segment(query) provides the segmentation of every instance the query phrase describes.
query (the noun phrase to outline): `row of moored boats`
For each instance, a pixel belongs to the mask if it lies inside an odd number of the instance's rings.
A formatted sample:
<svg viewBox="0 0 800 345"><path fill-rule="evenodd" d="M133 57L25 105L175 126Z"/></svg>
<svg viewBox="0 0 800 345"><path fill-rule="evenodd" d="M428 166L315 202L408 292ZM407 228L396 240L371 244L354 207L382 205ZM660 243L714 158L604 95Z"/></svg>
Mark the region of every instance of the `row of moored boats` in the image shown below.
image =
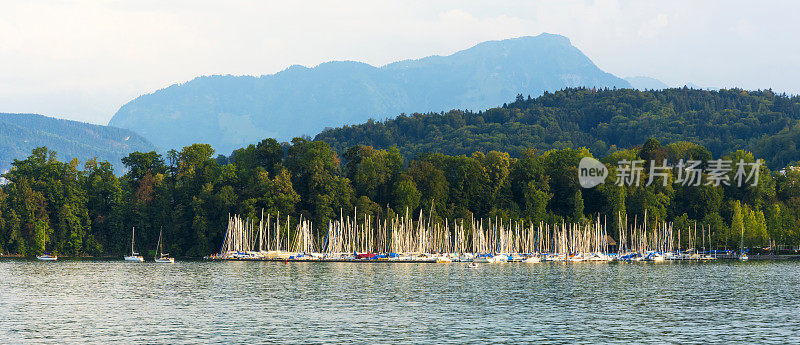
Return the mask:
<svg viewBox="0 0 800 345"><path fill-rule="evenodd" d="M157 253L154 258L154 262L159 263L174 263L174 258L163 252L163 228L159 235ZM144 257L135 251L135 228L132 229L131 246L131 251L129 255L124 256L124 261L129 262L145 262ZM55 261L59 258L57 256L49 253L44 253L41 255L37 256L37 259L43 261Z"/></svg>
<svg viewBox="0 0 800 345"><path fill-rule="evenodd" d="M400 254L396 253L379 254L375 253L315 253L280 251L229 251L207 256L205 259L212 260L269 261L339 261L343 262L354 261L362 262L375 261L400 262L436 262L440 263L457 262L492 263L521 262L528 263L551 262L656 262L673 261L707 261L716 260L716 256L711 253L690 250L685 252L661 252L651 251L647 252L603 253L599 252L566 254L562 253L496 253L492 254L460 253L443 253L439 254L425 253ZM741 254L739 260L747 260L747 255Z"/></svg>

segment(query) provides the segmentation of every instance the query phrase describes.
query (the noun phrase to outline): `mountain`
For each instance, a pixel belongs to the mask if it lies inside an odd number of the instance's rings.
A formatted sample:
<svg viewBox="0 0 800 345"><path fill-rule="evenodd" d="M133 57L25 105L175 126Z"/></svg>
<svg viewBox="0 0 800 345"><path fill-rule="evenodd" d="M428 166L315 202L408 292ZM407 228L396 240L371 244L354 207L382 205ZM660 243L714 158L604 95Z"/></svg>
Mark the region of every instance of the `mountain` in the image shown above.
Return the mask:
<svg viewBox="0 0 800 345"><path fill-rule="evenodd" d="M67 161L73 158L77 158L83 162L94 157L111 162L117 167L121 167L121 158L133 151L150 151L155 150L154 145L144 138L129 130L120 128L85 123L76 121L57 119L35 114L20 114L0 113L0 148L0 170L4 171L9 170L14 159L23 159L29 156L34 148L44 146L51 150L56 151L60 160Z"/></svg>
<svg viewBox="0 0 800 345"><path fill-rule="evenodd" d="M657 79L649 77L643 76L637 76L633 77L628 77L624 79L629 82L632 88L639 90L659 90L669 88L669 86L661 81Z"/></svg>
<svg viewBox="0 0 800 345"><path fill-rule="evenodd" d="M354 145L365 145L383 149L397 147L408 159L430 152L454 155L495 150L517 156L529 148L542 150L586 147L596 156L606 156L620 149L638 146L652 137L665 144L684 141L702 145L716 158L739 149L751 150L755 158L764 159L771 168L780 168L800 160L800 148L796 144L800 139L800 96L777 95L770 91L747 91L739 89L713 91L684 88L644 91L630 89L602 90L570 88L529 100L518 100L505 106L477 112L456 110L445 113L414 114L380 122L371 121L358 125L326 130L314 138L328 143L341 154Z"/></svg>
<svg viewBox="0 0 800 345"><path fill-rule="evenodd" d="M487 109L519 94L536 96L548 91L577 86L630 88L629 82L601 70L564 36L543 34L537 36L485 42L447 56L432 56L420 59L400 61L379 67L352 61L339 61L324 63L312 68L293 66L276 74L260 76L206 76L143 95L122 106L110 121L109 125L131 129L143 135L161 148L176 148L197 142L211 143L221 154L267 137L288 140L296 136L318 133L325 128L360 123L370 118L386 118L402 113L440 111L455 109Z"/></svg>

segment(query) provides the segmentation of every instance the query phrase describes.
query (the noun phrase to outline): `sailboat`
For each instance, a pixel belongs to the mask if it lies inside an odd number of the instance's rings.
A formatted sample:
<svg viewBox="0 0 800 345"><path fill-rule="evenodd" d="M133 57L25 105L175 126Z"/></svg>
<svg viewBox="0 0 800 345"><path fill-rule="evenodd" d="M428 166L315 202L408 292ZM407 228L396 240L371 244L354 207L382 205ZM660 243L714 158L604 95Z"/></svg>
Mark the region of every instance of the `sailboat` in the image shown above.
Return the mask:
<svg viewBox="0 0 800 345"><path fill-rule="evenodd" d="M168 254L163 253L163 244L162 242L163 228L161 228L159 236L158 246L157 253L156 257L154 258L156 263L174 263L174 258L168 256L170 255Z"/></svg>
<svg viewBox="0 0 800 345"><path fill-rule="evenodd" d="M49 253L44 252L42 255L38 255L37 258L38 260L47 261L55 261L57 260L57 256Z"/></svg>
<svg viewBox="0 0 800 345"><path fill-rule="evenodd" d="M741 230L740 244L740 248L739 253L740 253L739 260L743 261L747 261L749 259L746 253L744 252L743 247L743 224Z"/></svg>
<svg viewBox="0 0 800 345"><path fill-rule="evenodd" d="M135 252L134 248L134 244L135 226L132 230L131 245L131 254L127 256L123 256L125 261L136 262L143 262L144 260L142 256Z"/></svg>
<svg viewBox="0 0 800 345"><path fill-rule="evenodd" d="M57 255L54 255L49 253L45 251L47 246L43 245L41 249L42 249L42 254L36 256L38 260L45 261L56 261L57 259Z"/></svg>
<svg viewBox="0 0 800 345"><path fill-rule="evenodd" d="M541 258L537 256L531 256L523 260L523 262L528 263L539 263L541 262Z"/></svg>

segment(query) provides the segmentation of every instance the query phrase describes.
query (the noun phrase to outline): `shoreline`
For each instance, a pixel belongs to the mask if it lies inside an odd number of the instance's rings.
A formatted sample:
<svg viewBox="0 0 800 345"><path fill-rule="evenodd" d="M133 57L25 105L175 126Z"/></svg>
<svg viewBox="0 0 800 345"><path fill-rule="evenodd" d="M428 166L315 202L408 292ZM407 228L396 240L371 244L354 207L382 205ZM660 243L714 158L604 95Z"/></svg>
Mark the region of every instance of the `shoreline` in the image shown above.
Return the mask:
<svg viewBox="0 0 800 345"><path fill-rule="evenodd" d="M376 259L331 258L316 259L290 258L283 259L279 258L224 258L202 257L182 257L177 259L180 261L197 261L220 262L228 261L277 262L334 262L357 263L440 263L464 263L459 261L447 262L437 262L434 258L418 260L398 260ZM780 255L755 255L749 256L748 261L787 261L800 260L800 254L782 254ZM95 257L87 256L70 257L66 256L59 256L59 261L63 260L72 261L123 261L122 257L110 256ZM740 259L735 255L717 255L714 260L687 259L679 260L664 260L667 262L681 262L710 261L737 261ZM37 257L31 257L11 254L13 255L0 255L0 261L5 259L12 260L28 260L35 261ZM517 263L523 261L510 260L509 263ZM543 261L546 262L563 262L561 261ZM594 261L579 261L582 262L596 262ZM145 260L145 262L152 262L152 260Z"/></svg>

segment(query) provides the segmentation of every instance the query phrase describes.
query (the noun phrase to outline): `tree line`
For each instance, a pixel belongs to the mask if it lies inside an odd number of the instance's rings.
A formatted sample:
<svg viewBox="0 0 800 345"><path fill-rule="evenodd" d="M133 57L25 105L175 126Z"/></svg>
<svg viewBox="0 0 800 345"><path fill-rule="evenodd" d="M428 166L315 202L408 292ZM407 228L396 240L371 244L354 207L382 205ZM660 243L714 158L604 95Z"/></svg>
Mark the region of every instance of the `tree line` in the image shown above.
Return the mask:
<svg viewBox="0 0 800 345"><path fill-rule="evenodd" d="M660 183L625 186L612 183L620 160L666 160L672 165L691 159L708 161L715 157L706 147L688 142L674 142L663 146L653 138L642 145L615 151L600 160L609 168L609 180L595 188L585 189L578 184L577 171L580 158L593 156L589 149L524 150L515 157L502 151L474 152L469 155L423 154L407 160L398 148L378 149L368 146L353 146L339 153L327 142L296 138L289 144L270 139L236 150L229 156L217 155L208 144L196 144L162 154L155 152L133 152L122 159L126 173L118 178L111 163L95 160L61 162L53 151L43 147L35 149L29 157L14 161L12 170L3 175L9 182L0 188L0 252L32 256L46 250L61 255L121 255L129 250L131 227L136 227L138 250L150 254L155 248L159 230L163 228L167 250L174 255L198 257L218 251L230 213L257 219L263 214L288 216L295 225L300 216L312 220L317 234L324 232L330 220L355 211L359 220L366 215L383 218L400 214L421 212L439 222L491 217L537 223L583 222L601 216L615 239L620 218L641 221L646 211L649 221L671 221L680 229L695 225L710 228L714 247L738 248L741 228L745 230L744 243L752 247L800 243L800 172L791 169L779 174L762 165L758 186L686 186L676 183L673 170L665 187ZM739 149L720 157L734 161L755 162L754 154ZM646 168L641 181L649 177Z"/></svg>
<svg viewBox="0 0 800 345"><path fill-rule="evenodd" d="M493 150L506 152L518 158L529 148L545 150L585 147L596 156L603 157L621 149L636 146L652 137L664 143L687 141L703 145L717 158L738 149L748 150L766 161L773 170L800 160L800 148L795 144L800 137L800 97L774 93L770 90L752 91L737 89L713 91L684 88L642 91L629 89L568 88L533 98L518 95L515 101L486 111L453 110L449 112L403 115L382 122L370 121L362 124L326 130L314 138L328 142L339 152L356 145L365 145L383 149L397 147L408 160L430 151L452 155L469 154L477 151L488 152Z"/></svg>

